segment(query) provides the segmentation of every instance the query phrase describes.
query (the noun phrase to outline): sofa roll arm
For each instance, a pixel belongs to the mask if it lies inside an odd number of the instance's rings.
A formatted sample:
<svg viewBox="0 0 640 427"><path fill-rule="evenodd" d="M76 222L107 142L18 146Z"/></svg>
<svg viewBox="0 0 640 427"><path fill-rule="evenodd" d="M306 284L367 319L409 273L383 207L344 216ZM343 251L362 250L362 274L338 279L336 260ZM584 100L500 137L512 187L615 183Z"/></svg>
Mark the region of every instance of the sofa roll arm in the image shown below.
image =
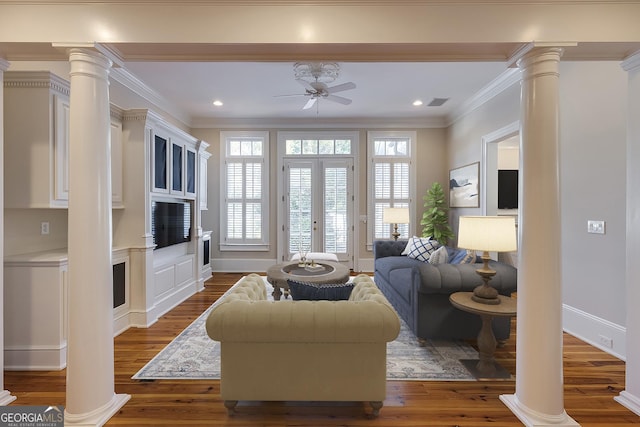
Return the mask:
<svg viewBox="0 0 640 427"><path fill-rule="evenodd" d="M210 338L218 341L225 342L319 343L388 342L392 341L398 336L400 328L399 318L391 306L370 300L359 301L255 301L235 300L219 305L212 310L206 321L206 330Z"/></svg>

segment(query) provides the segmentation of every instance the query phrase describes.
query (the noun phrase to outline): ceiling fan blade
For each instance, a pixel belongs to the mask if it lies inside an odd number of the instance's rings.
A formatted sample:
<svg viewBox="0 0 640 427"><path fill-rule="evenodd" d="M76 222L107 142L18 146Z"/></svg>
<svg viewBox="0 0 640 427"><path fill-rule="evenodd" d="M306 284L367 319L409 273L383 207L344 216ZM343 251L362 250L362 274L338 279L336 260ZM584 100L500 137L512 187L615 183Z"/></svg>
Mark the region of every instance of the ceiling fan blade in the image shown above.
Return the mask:
<svg viewBox="0 0 640 427"><path fill-rule="evenodd" d="M298 82L308 91L315 93L317 90L312 84L305 80L301 79L296 79L297 83Z"/></svg>
<svg viewBox="0 0 640 427"><path fill-rule="evenodd" d="M356 87L355 83L351 82L347 82L347 83L340 84L335 86L326 88L327 93L333 93L346 90L355 89Z"/></svg>
<svg viewBox="0 0 640 427"><path fill-rule="evenodd" d="M315 103L317 98L313 97L314 98L309 99L303 108L303 110L305 110L311 108Z"/></svg>
<svg viewBox="0 0 640 427"><path fill-rule="evenodd" d="M328 95L327 94L326 99L329 100L345 105L347 105L351 104L352 100L350 99L335 95Z"/></svg>
<svg viewBox="0 0 640 427"><path fill-rule="evenodd" d="M281 95L273 95L273 97L295 97L308 96L308 94L285 94Z"/></svg>

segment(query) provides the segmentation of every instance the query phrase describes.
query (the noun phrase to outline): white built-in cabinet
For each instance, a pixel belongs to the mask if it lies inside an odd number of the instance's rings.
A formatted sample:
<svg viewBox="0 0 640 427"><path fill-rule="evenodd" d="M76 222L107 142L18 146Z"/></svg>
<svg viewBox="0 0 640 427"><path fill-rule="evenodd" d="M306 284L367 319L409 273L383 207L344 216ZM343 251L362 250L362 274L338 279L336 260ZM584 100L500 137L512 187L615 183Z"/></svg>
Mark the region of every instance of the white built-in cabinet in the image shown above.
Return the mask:
<svg viewBox="0 0 640 427"><path fill-rule="evenodd" d="M56 370L66 368L68 326L68 258L66 249L55 250L7 256L4 260L4 317L10 321L5 321L4 338L4 369L9 370ZM129 328L130 290L130 261L127 249L115 249L112 256L113 273L114 331L116 335Z"/></svg>
<svg viewBox="0 0 640 427"><path fill-rule="evenodd" d="M195 199L197 190L197 178L198 154L196 148L197 141L192 138L182 137L165 132L161 129L154 130L152 144L152 178L152 193L167 194L180 198Z"/></svg>
<svg viewBox="0 0 640 427"><path fill-rule="evenodd" d="M5 208L67 208L69 196L69 118L70 110L69 99L70 89L67 81L50 72L16 71L4 73L4 160L5 180L12 184L5 187ZM113 207L122 208L122 125L117 113L111 115L112 175Z"/></svg>

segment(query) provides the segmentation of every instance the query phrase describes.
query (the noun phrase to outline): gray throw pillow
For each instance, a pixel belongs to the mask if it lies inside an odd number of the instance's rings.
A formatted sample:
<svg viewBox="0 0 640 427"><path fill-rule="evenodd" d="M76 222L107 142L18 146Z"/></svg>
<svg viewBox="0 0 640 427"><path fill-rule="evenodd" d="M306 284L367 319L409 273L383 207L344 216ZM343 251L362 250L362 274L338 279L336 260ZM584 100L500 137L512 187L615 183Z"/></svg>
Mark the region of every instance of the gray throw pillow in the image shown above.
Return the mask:
<svg viewBox="0 0 640 427"><path fill-rule="evenodd" d="M348 300L355 283L325 284L318 284L291 280L287 280L288 286L293 300Z"/></svg>

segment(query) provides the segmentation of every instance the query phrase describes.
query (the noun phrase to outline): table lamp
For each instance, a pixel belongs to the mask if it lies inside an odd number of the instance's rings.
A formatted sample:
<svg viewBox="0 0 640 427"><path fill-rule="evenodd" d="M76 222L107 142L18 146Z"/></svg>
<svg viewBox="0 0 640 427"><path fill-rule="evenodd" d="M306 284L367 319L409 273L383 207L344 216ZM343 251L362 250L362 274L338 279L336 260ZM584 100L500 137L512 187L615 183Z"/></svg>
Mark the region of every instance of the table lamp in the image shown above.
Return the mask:
<svg viewBox="0 0 640 427"><path fill-rule="evenodd" d="M403 224L408 224L410 220L409 216L409 212L408 208L392 208L388 207L383 209L383 223L392 224L394 225L394 231L392 235L396 241L400 235L398 231L398 223Z"/></svg>
<svg viewBox="0 0 640 427"><path fill-rule="evenodd" d="M498 291L489 285L489 281L496 273L488 264L490 259L489 252L508 252L517 250L517 242L515 224L515 218L510 216L463 216L459 218L458 239L458 247L482 252L483 266L475 271L483 278L483 284L475 288L471 300L485 304L499 304Z"/></svg>

